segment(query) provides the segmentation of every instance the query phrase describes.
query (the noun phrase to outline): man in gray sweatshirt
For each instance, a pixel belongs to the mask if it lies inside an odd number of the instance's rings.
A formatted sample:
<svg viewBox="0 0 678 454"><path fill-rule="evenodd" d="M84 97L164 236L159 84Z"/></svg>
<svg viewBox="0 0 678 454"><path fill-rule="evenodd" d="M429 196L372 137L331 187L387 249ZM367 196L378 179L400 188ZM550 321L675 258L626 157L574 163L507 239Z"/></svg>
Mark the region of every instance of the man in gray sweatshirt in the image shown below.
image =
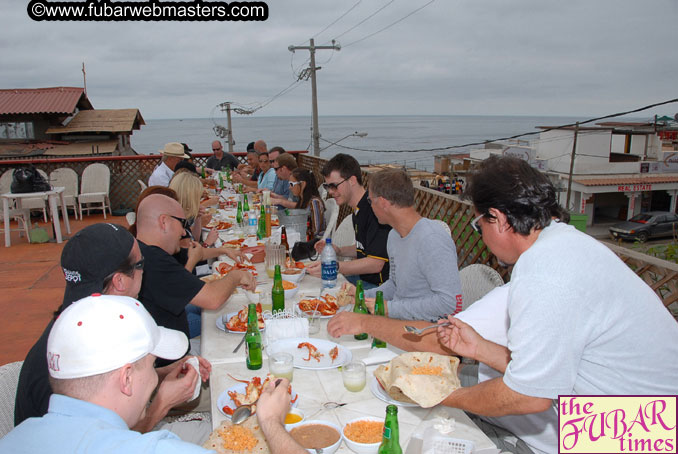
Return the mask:
<svg viewBox="0 0 678 454"><path fill-rule="evenodd" d="M374 300L377 290L383 291L387 317L410 320L428 320L435 321L444 316L458 312L461 308L461 286L457 263L456 248L448 229L441 222L424 218L414 208L414 189L411 179L405 171L396 169L389 169L371 175L369 181L369 202L380 224L389 224L392 228L389 234L387 248L390 268L389 279L376 289L365 290L366 304L372 313Z"/></svg>

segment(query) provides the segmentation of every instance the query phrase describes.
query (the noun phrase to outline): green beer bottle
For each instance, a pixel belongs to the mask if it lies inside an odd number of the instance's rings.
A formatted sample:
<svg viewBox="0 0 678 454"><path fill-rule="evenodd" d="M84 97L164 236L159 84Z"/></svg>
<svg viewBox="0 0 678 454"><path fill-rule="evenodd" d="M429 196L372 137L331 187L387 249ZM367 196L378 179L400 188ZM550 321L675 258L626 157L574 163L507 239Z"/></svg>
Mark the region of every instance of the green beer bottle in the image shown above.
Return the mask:
<svg viewBox="0 0 678 454"><path fill-rule="evenodd" d="M237 209L236 220L237 224L242 224L243 220L243 211L242 202L240 201L238 201Z"/></svg>
<svg viewBox="0 0 678 454"><path fill-rule="evenodd" d="M247 194L244 194L243 208L243 212L249 212L249 206Z"/></svg>
<svg viewBox="0 0 678 454"><path fill-rule="evenodd" d="M383 300L383 291L377 291L376 294L374 309L374 315L385 316L385 308ZM372 348L386 348L386 342L373 337Z"/></svg>
<svg viewBox="0 0 678 454"><path fill-rule="evenodd" d="M202 168L202 178L204 179L206 178L206 174L205 167L204 165Z"/></svg>
<svg viewBox="0 0 678 454"><path fill-rule="evenodd" d="M399 441L399 430L397 412L398 410L396 405L387 405L386 414L382 437L382 441L378 449L378 454L402 454L402 450Z"/></svg>
<svg viewBox="0 0 678 454"><path fill-rule="evenodd" d="M227 182L231 183L232 181L231 175L230 168L226 168L226 178Z"/></svg>
<svg viewBox="0 0 678 454"><path fill-rule="evenodd" d="M272 313L274 314L278 311L285 310L285 298L283 286L282 284L281 269L280 265L275 265L274 277L274 281L272 291Z"/></svg>
<svg viewBox="0 0 678 454"><path fill-rule="evenodd" d="M365 300L362 280L358 280L356 285L355 298L355 302L353 310L356 313L367 314L367 308L365 304ZM369 337L367 333L353 335L356 340L365 340Z"/></svg>
<svg viewBox="0 0 678 454"><path fill-rule="evenodd" d="M251 303L248 306L248 320L247 331L245 336L246 346L246 364L248 369L257 370L262 367L262 340L258 325L258 318L255 304Z"/></svg>
<svg viewBox="0 0 678 454"><path fill-rule="evenodd" d="M219 172L219 183L220 189L224 190L224 184L222 174L223 173Z"/></svg>
<svg viewBox="0 0 678 454"><path fill-rule="evenodd" d="M260 210L260 215L258 221L257 237L258 239L262 239L266 237L266 224L265 217L266 217L264 204L262 202Z"/></svg>

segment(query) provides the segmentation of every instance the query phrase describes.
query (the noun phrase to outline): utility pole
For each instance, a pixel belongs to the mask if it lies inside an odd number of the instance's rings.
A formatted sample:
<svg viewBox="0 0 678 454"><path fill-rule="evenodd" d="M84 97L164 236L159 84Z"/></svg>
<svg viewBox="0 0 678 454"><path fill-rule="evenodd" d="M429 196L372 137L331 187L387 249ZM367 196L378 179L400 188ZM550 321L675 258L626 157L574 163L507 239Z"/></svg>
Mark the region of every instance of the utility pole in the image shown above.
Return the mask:
<svg viewBox="0 0 678 454"><path fill-rule="evenodd" d="M232 154L234 150L233 149L234 142L233 140L231 118L231 102L225 102L220 104L221 112L226 111L227 115L227 131L226 131L228 146L228 151ZM223 127L219 126L219 127L223 133Z"/></svg>
<svg viewBox="0 0 678 454"><path fill-rule="evenodd" d="M297 50L309 50L310 54L310 67L312 90L312 138L315 157L320 155L320 149L319 140L320 136L318 124L317 89L316 76L316 71L322 68L315 66L315 50L334 50L339 51L342 47L333 40L331 46L315 46L314 39L310 39L310 46L288 46L288 50L294 53Z"/></svg>
<svg viewBox="0 0 678 454"><path fill-rule="evenodd" d="M579 128L579 122L576 122L574 133L574 137L571 158L569 173L566 203L565 209L570 210L569 205L570 201L572 181L573 175L574 164L576 152L577 140Z"/></svg>

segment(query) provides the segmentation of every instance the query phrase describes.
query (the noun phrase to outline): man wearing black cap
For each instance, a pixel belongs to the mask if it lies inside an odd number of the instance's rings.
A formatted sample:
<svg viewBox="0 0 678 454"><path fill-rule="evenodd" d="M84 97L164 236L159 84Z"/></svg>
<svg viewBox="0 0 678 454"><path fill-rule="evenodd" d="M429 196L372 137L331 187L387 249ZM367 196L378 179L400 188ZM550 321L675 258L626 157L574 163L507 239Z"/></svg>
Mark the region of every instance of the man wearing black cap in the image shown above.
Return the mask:
<svg viewBox="0 0 678 454"><path fill-rule="evenodd" d="M137 242L125 228L116 224L102 223L89 226L75 234L64 247L61 258L61 264L66 282L63 302L39 339L29 352L21 369L15 403L15 426L30 417L38 417L46 414L52 390L48 382L47 353L47 341L55 319L73 302L95 293L136 297L140 290L144 266L144 260ZM170 408L186 401L192 394L197 374L179 376L183 367L180 362L157 371L162 381L153 402L147 411L146 418L134 428L140 431L148 431L164 417ZM207 361L200 359L201 373L205 381L211 367Z"/></svg>

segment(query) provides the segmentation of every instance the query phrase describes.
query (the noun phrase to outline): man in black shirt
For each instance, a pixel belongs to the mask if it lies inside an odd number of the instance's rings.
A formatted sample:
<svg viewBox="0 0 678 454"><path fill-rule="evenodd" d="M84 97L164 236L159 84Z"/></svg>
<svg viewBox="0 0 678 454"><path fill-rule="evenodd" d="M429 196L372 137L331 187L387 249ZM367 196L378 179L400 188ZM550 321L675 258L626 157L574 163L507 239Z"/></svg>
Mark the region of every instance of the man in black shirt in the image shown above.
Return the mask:
<svg viewBox="0 0 678 454"><path fill-rule="evenodd" d="M389 263L387 249L387 241L391 226L380 224L373 212L365 189L362 184L362 175L359 163L352 156L345 154L337 154L322 168L322 173L325 179L324 187L330 195L334 197L338 205L347 204L353 209L352 219L357 244L340 248L334 245L337 255L355 257L352 261L338 261L338 271L345 275L348 281L355 284L358 279L362 280L365 288L372 288L380 285L389 278ZM308 271L311 275L320 276L321 266L319 261L308 267ZM323 240L315 243L316 250L320 253L325 244Z"/></svg>
<svg viewBox="0 0 678 454"><path fill-rule="evenodd" d="M247 270L234 270L222 279L206 283L185 269L172 255L180 250L180 241L186 232L187 224L181 205L175 200L161 194L154 194L147 197L139 204L137 216L137 239L147 265L139 295L139 299L160 326L181 331L189 336L187 316L185 309L189 303L204 309L218 309L230 296L239 285L251 291L256 288L256 280Z"/></svg>
<svg viewBox="0 0 678 454"><path fill-rule="evenodd" d="M206 163L206 167L213 170L218 171L229 169L234 170L238 168L239 162L233 155L224 151L221 142L215 139L212 143L213 156L207 159Z"/></svg>

